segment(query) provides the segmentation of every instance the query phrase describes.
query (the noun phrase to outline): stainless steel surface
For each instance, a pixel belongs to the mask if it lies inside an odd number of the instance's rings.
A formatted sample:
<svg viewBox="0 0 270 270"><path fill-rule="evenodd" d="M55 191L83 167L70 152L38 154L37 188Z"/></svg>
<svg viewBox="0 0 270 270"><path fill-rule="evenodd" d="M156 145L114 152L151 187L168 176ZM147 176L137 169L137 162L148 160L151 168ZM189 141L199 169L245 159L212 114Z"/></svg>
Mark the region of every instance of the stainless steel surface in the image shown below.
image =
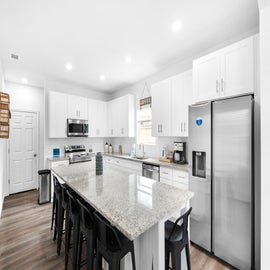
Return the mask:
<svg viewBox="0 0 270 270"><path fill-rule="evenodd" d="M74 119L67 119L67 136L70 137L88 137L88 120Z"/></svg>
<svg viewBox="0 0 270 270"><path fill-rule="evenodd" d="M199 245L209 251L211 251L211 104L209 101L208 103L189 107L189 164L190 162L189 170L189 189L195 193L195 195L191 201L191 205L193 208L190 220L190 228L191 241ZM206 153L206 177L204 178L193 176L192 169L193 161L192 163L193 151ZM202 121L201 125L197 125L200 121Z"/></svg>
<svg viewBox="0 0 270 270"><path fill-rule="evenodd" d="M194 106L190 106L189 113L189 160L190 190L196 194L191 201L193 208L191 216L191 240L206 249L235 267L241 269L252 269L252 254L253 208L252 196L253 174L252 140L253 128L253 98L250 96L246 96L224 100L216 101L212 102L212 113L211 110L211 103ZM204 167L200 154L205 153L205 178L203 171ZM195 167L197 162L201 162L200 167ZM198 175L201 177L197 177L192 174Z"/></svg>
<svg viewBox="0 0 270 270"><path fill-rule="evenodd" d="M216 93L220 92L219 91L218 86L218 83L219 85L218 80L216 80Z"/></svg>
<svg viewBox="0 0 270 270"><path fill-rule="evenodd" d="M142 163L142 176L144 176L151 179L158 181L160 181L160 166L146 163Z"/></svg>
<svg viewBox="0 0 270 270"><path fill-rule="evenodd" d="M250 96L237 98L221 101L213 102L213 192L213 205L214 209L213 228L213 250L216 255L239 269L251 269L251 237L252 197L252 164L252 101Z"/></svg>
<svg viewBox="0 0 270 270"><path fill-rule="evenodd" d="M69 162L72 163L84 162L93 160L92 159L92 155L91 153L87 153L85 145L66 145L64 148L65 152L65 156L69 158Z"/></svg>

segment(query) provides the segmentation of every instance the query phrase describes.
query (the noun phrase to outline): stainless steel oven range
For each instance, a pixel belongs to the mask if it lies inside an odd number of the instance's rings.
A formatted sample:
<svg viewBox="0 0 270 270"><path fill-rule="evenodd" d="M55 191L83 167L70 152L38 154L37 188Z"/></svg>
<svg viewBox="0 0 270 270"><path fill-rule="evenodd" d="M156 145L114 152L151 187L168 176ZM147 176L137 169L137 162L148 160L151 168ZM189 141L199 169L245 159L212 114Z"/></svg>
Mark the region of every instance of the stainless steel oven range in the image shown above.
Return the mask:
<svg viewBox="0 0 270 270"><path fill-rule="evenodd" d="M74 163L91 161L92 159L92 154L87 152L85 145L66 145L64 148L66 157L69 157L69 162L70 164Z"/></svg>

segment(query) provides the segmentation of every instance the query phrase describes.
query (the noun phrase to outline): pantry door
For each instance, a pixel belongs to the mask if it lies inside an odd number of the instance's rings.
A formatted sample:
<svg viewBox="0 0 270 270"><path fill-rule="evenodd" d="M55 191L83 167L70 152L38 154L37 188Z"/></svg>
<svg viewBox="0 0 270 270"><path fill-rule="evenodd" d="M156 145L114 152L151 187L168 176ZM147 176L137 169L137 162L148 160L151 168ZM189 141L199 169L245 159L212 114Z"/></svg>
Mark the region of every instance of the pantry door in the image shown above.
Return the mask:
<svg viewBox="0 0 270 270"><path fill-rule="evenodd" d="M9 187L10 194L29 190L37 188L38 179L37 170L37 163L38 159L37 155L38 133L37 127L38 115L36 112L12 111L12 117L10 121L10 128L9 151L9 177L10 189Z"/></svg>

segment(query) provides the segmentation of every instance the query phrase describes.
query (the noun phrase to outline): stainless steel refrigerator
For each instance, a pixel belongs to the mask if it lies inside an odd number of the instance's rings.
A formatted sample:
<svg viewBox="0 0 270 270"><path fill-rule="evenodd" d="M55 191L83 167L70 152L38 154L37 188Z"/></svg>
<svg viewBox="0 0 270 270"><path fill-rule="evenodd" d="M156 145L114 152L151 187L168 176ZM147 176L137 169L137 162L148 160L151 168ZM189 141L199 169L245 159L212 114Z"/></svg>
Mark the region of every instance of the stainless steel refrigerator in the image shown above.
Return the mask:
<svg viewBox="0 0 270 270"><path fill-rule="evenodd" d="M190 188L195 194L191 202L193 209L190 220L190 227L191 241L207 250L237 268L242 269L252 269L253 239L253 100L251 95L189 106L189 182Z"/></svg>

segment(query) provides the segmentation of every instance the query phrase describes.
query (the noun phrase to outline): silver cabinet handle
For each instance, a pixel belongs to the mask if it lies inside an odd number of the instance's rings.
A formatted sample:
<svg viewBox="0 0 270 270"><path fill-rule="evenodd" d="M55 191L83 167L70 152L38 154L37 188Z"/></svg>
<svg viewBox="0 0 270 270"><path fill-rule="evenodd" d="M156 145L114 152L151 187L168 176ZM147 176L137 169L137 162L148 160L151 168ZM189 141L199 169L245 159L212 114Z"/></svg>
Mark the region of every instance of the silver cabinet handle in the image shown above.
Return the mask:
<svg viewBox="0 0 270 270"><path fill-rule="evenodd" d="M185 179L185 177L181 176L177 176L178 178Z"/></svg>
<svg viewBox="0 0 270 270"><path fill-rule="evenodd" d="M161 127L161 134L162 132L162 124L160 125Z"/></svg>
<svg viewBox="0 0 270 270"><path fill-rule="evenodd" d="M220 92L219 91L219 84L217 79L216 81L216 93Z"/></svg>
<svg viewBox="0 0 270 270"><path fill-rule="evenodd" d="M183 132L183 122L181 122L181 132Z"/></svg>
<svg viewBox="0 0 270 270"><path fill-rule="evenodd" d="M224 81L225 80L221 79L221 92L224 92Z"/></svg>
<svg viewBox="0 0 270 270"><path fill-rule="evenodd" d="M164 174L168 175L168 172L162 172L162 174Z"/></svg>
<svg viewBox="0 0 270 270"><path fill-rule="evenodd" d="M186 132L186 122L184 122L184 132Z"/></svg>

